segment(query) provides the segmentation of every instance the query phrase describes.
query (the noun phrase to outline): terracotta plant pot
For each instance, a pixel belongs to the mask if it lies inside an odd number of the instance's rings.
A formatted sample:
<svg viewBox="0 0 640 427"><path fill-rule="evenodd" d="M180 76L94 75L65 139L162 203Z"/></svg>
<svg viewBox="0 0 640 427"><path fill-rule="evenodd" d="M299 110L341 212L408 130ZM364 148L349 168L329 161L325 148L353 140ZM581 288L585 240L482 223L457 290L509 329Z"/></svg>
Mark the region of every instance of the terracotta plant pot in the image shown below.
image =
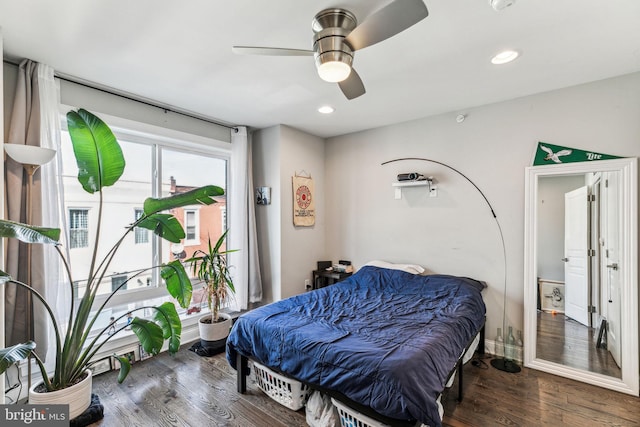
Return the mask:
<svg viewBox="0 0 640 427"><path fill-rule="evenodd" d="M29 391L29 404L69 404L69 418L74 419L85 411L91 403L92 381L92 374L90 370L86 370L87 376L80 382L70 387L64 389L51 392L36 392L35 389L42 384L42 382L32 385Z"/></svg>

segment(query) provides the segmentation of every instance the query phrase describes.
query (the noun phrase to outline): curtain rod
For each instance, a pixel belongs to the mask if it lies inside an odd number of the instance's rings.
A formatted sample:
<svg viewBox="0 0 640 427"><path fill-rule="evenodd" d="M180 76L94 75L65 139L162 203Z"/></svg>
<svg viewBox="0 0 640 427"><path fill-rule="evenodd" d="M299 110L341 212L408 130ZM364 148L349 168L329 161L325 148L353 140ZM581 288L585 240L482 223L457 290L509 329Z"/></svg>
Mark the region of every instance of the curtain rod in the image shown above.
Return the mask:
<svg viewBox="0 0 640 427"><path fill-rule="evenodd" d="M173 113L212 124L230 129L236 132L238 131L237 125L231 125L217 121L207 117L179 109L173 106L159 103L155 101L109 87L60 72L54 70L54 76L61 80L99 91L125 99ZM3 62L19 67L21 61L17 60L11 60L7 58L3 58Z"/></svg>

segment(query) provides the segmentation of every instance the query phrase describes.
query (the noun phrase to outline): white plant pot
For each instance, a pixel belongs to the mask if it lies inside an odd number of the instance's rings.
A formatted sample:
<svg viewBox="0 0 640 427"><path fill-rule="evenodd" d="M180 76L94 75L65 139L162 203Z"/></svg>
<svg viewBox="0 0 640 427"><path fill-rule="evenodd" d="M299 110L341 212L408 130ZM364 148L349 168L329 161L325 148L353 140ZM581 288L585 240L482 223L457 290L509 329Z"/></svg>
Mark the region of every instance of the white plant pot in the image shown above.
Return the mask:
<svg viewBox="0 0 640 427"><path fill-rule="evenodd" d="M201 340L208 341L216 341L224 339L229 335L231 324L231 316L225 313L219 313L219 318L224 319L223 321L215 323L204 323L202 321L212 319L210 314L201 317L198 323L200 336Z"/></svg>
<svg viewBox="0 0 640 427"><path fill-rule="evenodd" d="M87 377L80 382L70 387L64 389L51 392L36 392L35 390L42 382L32 385L29 391L29 404L42 404L46 405L55 404L69 404L69 419L74 419L85 411L91 405L92 379L92 374L90 370L86 370Z"/></svg>

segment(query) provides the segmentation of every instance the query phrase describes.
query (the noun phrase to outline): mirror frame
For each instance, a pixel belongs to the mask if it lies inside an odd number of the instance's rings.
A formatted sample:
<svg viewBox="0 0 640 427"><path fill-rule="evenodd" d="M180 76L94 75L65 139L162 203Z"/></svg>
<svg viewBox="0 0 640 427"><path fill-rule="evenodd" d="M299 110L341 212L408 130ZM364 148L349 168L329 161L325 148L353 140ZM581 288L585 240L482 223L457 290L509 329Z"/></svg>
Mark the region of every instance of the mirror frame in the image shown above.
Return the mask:
<svg viewBox="0 0 640 427"><path fill-rule="evenodd" d="M524 366L564 377L629 394L639 395L638 313L638 193L637 158L621 158L621 159L527 167L525 179L525 212L524 262ZM621 289L621 340L622 378L617 378L587 371L536 358L537 324L537 232L538 178L571 174L584 174L598 171L620 171L620 192L622 207L620 215L622 255L620 260L622 284Z"/></svg>

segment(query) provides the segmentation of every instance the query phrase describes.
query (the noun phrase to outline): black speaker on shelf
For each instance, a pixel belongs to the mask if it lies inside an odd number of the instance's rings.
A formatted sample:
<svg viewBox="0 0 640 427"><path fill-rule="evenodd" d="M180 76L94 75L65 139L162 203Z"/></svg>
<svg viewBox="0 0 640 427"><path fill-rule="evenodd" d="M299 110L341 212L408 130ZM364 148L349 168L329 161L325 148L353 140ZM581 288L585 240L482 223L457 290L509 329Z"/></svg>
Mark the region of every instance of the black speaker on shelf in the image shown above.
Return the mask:
<svg viewBox="0 0 640 427"><path fill-rule="evenodd" d="M332 261L317 261L317 270L325 270L330 267L332 267Z"/></svg>

